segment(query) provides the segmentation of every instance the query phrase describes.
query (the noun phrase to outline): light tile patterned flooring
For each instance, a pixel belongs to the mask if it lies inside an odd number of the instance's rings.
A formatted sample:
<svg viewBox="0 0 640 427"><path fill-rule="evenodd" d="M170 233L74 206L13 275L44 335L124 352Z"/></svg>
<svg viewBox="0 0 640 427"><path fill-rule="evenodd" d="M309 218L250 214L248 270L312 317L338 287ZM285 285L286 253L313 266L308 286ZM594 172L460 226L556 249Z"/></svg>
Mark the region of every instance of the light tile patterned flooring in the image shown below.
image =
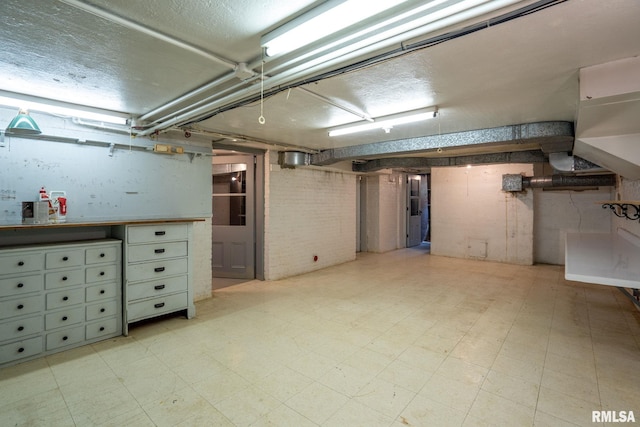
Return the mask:
<svg viewBox="0 0 640 427"><path fill-rule="evenodd" d="M430 256L419 250L407 249L385 254L360 254L357 261L280 281L268 282L254 281L216 291L213 298L198 303L196 319L177 317L132 328L130 337L120 337L0 370L0 425L96 426L355 426L592 426L592 410L632 411L640 419L640 313L616 288L564 281L562 266L517 266Z"/></svg>

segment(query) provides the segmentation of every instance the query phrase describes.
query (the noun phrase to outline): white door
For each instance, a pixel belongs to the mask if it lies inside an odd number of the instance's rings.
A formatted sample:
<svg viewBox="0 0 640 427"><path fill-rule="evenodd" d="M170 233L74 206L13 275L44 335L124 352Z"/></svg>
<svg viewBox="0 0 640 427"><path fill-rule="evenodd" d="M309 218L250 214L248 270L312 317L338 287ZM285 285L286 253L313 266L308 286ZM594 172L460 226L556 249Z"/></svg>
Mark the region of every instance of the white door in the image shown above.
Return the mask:
<svg viewBox="0 0 640 427"><path fill-rule="evenodd" d="M214 277L248 279L255 279L255 207L254 156L221 156L213 158L212 231L212 268Z"/></svg>
<svg viewBox="0 0 640 427"><path fill-rule="evenodd" d="M409 247L420 245L422 241L421 228L421 221L422 215L420 199L420 187L421 177L417 175L409 175L407 183L407 237L406 246Z"/></svg>

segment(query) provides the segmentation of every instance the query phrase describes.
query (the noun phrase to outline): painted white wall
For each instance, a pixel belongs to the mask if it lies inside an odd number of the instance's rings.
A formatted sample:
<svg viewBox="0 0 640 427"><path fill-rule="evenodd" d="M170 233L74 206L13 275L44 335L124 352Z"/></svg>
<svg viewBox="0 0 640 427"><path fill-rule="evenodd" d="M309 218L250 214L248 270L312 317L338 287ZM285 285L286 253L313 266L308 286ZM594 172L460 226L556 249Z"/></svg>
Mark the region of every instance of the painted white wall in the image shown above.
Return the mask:
<svg viewBox="0 0 640 427"><path fill-rule="evenodd" d="M534 259L536 263L542 263L564 265L565 261L565 241L567 232L600 232L607 233L611 231L611 214L602 208L597 202L604 200L611 200L614 187L601 187L597 189L586 189L581 191L565 190L552 190L534 189L534 216L535 220L534 233ZM536 166L536 176L553 175L553 169L547 163L542 166Z"/></svg>
<svg viewBox="0 0 640 427"><path fill-rule="evenodd" d="M356 255L356 174L309 167L299 167L294 169L282 168L273 162L277 156L273 156L265 175L265 280L275 280L354 260Z"/></svg>
<svg viewBox="0 0 640 427"><path fill-rule="evenodd" d="M0 224L21 224L21 202L35 200L42 185L48 190L63 190L67 192L68 204L67 222L81 222L154 218L206 218L206 222L194 222L194 288L196 300L211 297L211 166L210 141L161 136L160 141L141 138L132 140L125 134L109 132L76 125L68 120L37 113L33 114L45 136L39 139L6 136L0 146ZM192 157L186 155L162 155L145 150L156 142L169 143L193 149L206 154ZM4 129L16 113L13 109L0 109L0 129ZM110 154L108 143L120 144ZM74 139L78 139L79 143L63 142Z"/></svg>
<svg viewBox="0 0 640 427"><path fill-rule="evenodd" d="M404 174L382 174L366 176L366 183L366 223L365 228L367 235L367 243L366 252L372 252L381 253L401 248L406 246L406 213L406 186Z"/></svg>
<svg viewBox="0 0 640 427"><path fill-rule="evenodd" d="M533 175L533 164L511 164L509 165L488 165L484 166L433 168L431 172L432 182L432 231L431 254L454 257L481 259L510 263L529 265L533 263L533 192L511 194L502 191L502 174L523 174L529 176Z"/></svg>
<svg viewBox="0 0 640 427"><path fill-rule="evenodd" d="M634 201L639 204L640 198L640 180L630 180L622 178L621 177L619 186L617 200ZM636 220L635 221L616 217L612 212L608 212L608 214L611 219L614 233L619 228L624 229L640 237L640 221ZM616 200L616 197L613 197L609 200Z"/></svg>

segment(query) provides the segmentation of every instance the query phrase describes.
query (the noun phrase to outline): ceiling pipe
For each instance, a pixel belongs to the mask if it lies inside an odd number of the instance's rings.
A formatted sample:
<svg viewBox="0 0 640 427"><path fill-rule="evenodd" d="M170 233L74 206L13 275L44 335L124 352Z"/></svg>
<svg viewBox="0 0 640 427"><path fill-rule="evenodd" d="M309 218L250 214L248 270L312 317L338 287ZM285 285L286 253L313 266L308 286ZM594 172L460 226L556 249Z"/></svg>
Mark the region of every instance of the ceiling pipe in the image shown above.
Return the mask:
<svg viewBox="0 0 640 427"><path fill-rule="evenodd" d="M235 73L230 73L205 85L200 87L177 98L166 104L160 106L152 110L137 118L138 121L144 121L161 113L175 106L216 87L217 86L232 80L236 77ZM152 121L153 124L162 122L168 119L172 115L179 114L184 111L188 111L188 107L176 112L172 112L170 115L159 118Z"/></svg>
<svg viewBox="0 0 640 427"><path fill-rule="evenodd" d="M532 177L526 177L519 174L504 174L502 177L502 190L508 192L519 192L529 188L556 188L587 187L616 186L616 174L598 175L564 175L556 174L548 176Z"/></svg>
<svg viewBox="0 0 640 427"><path fill-rule="evenodd" d="M482 5L466 11L467 15L446 18L422 27L400 34L396 34L386 39L377 41L367 45L360 49L346 53L337 49L324 54L321 48L312 49L301 55L297 53L295 57L280 63L276 60L269 62L274 65L268 71L270 75L265 89L272 89L280 85L292 85L313 73L368 54L392 45L398 42L399 47L380 56L396 55L408 52L402 42L445 27L486 12ZM242 88L250 81L246 80L226 89L223 93L234 92L229 95L221 97L188 112L177 115L168 120L147 129L137 132L137 136L146 136L174 126L179 126L205 119L218 113L216 110L260 93L260 88L252 86ZM518 16L519 11L527 13L550 4L555 4L559 0L541 0L534 4L496 18L497 23L505 22ZM490 27L492 19L476 25L471 29L466 28L456 33L451 37L461 36L471 32ZM247 68L252 69L262 64L262 58L248 65ZM503 6L514 3L514 0L504 0ZM434 38L441 42L447 38L442 35ZM496 9L495 5L490 10ZM280 70L284 71L277 75ZM421 45L416 48L425 47ZM315 52L315 57L311 58Z"/></svg>
<svg viewBox="0 0 640 427"><path fill-rule="evenodd" d="M616 186L616 174L602 175L582 175L572 176L556 174L555 175L538 177L522 177L522 188L543 188L566 187L587 187L610 186Z"/></svg>
<svg viewBox="0 0 640 427"><path fill-rule="evenodd" d="M178 47L189 51L211 60L219 64L234 70L237 68L238 64L225 58L218 56L213 53L191 44L180 40L150 28L146 26L105 10L96 6L86 3L80 0L58 0L61 2L97 16L101 18L118 24L124 27L140 32Z"/></svg>
<svg viewBox="0 0 640 427"><path fill-rule="evenodd" d="M362 119L370 122L374 122L374 119L369 115L364 113L358 112L345 106L341 105L330 99L314 92L305 88L301 87L297 87L298 90L337 108L352 114Z"/></svg>

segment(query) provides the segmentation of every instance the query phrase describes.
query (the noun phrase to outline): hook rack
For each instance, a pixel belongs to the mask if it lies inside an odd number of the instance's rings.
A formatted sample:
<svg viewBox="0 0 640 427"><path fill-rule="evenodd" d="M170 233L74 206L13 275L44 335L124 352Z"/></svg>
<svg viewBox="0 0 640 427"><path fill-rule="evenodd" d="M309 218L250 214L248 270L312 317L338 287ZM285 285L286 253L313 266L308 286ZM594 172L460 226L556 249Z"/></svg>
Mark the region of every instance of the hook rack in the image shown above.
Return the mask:
<svg viewBox="0 0 640 427"><path fill-rule="evenodd" d="M604 201L597 203L602 204L602 209L610 209L616 216L621 218L625 218L629 220L636 220L640 221L640 201Z"/></svg>

